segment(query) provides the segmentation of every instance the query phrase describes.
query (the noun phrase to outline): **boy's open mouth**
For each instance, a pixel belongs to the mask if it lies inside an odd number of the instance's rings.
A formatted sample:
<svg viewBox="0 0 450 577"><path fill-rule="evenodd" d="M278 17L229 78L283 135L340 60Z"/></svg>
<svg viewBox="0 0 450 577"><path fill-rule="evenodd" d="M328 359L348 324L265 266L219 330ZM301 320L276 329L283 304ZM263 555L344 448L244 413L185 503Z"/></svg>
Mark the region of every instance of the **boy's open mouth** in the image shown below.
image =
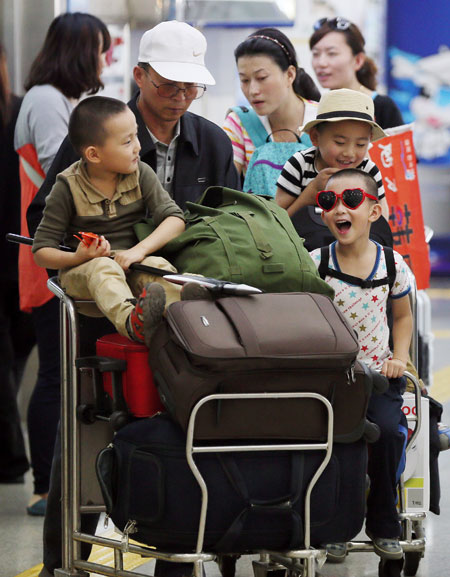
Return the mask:
<svg viewBox="0 0 450 577"><path fill-rule="evenodd" d="M351 226L351 222L349 221L340 221L335 223L339 231L344 232L348 231L349 230Z"/></svg>

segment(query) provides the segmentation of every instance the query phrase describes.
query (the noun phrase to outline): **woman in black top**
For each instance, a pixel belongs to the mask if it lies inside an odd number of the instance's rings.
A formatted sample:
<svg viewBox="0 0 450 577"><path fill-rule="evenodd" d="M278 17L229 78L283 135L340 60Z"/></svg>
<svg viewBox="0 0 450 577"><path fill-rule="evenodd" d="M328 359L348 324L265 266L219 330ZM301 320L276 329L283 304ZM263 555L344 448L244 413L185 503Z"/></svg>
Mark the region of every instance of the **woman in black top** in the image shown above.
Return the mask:
<svg viewBox="0 0 450 577"><path fill-rule="evenodd" d="M334 18L322 18L314 24L314 32L310 38L309 43L312 54L312 65L320 85L324 88L332 89L345 88L363 91L370 95L374 101L376 122L384 129L404 124L401 113L394 101L388 96L378 94L376 90L376 81L377 67L373 60L365 54L365 39L356 25L341 17Z"/></svg>
<svg viewBox="0 0 450 577"><path fill-rule="evenodd" d="M23 483L23 474L30 468L26 456L16 399L17 388L20 382L26 360L34 343L34 339L30 316L19 311L18 290L18 245L7 242L5 236L9 232L20 233L20 198L19 161L13 145L14 129L21 102L21 99L10 92L5 49L0 44L0 257L1 261L0 276L0 483Z"/></svg>

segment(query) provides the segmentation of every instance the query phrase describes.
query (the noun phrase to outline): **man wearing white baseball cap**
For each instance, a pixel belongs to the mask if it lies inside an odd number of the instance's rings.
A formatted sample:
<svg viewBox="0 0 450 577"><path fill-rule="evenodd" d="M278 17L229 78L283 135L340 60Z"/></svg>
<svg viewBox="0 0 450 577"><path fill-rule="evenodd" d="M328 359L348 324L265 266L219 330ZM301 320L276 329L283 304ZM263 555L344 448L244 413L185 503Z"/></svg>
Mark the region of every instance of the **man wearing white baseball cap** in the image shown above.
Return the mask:
<svg viewBox="0 0 450 577"><path fill-rule="evenodd" d="M184 208L186 201L196 201L207 187L213 185L225 186L236 189L240 188L239 178L233 162L233 154L230 140L220 127L200 116L187 111L192 101L203 96L207 85L214 85L215 81L204 62L207 45L206 39L202 33L186 23L177 21L167 21L159 24L144 33L140 42L138 63L133 70L133 75L139 90L127 104L136 116L138 127L138 137L141 144L140 159L153 168L165 189L169 192L178 205ZM27 217L30 234L33 235L41 219L46 199L59 173L79 159L66 136L44 182L29 208Z"/></svg>
<svg viewBox="0 0 450 577"><path fill-rule="evenodd" d="M169 80L178 82L199 83L211 85L215 85L215 80L205 66L204 59L208 43L202 33L186 23L177 21L166 21L145 32L140 42L138 62L147 63L161 76Z"/></svg>
<svg viewBox="0 0 450 577"><path fill-rule="evenodd" d="M196 201L205 189L212 185L224 186L236 189L240 187L238 175L234 164L231 141L220 127L200 116L187 111L193 100L202 97L208 85L215 85L215 80L206 67L204 61L207 44L203 34L186 23L175 21L161 23L145 33L141 39L137 66L132 71L139 90L127 104L135 115L138 127L138 137L141 145L140 158L154 170L163 186L183 209L186 201ZM61 456L60 437L58 433L52 467L51 482L44 525L44 564L39 577L51 577L55 569L62 568L61 493ZM52 188L58 174L80 158L66 136L43 183L26 213L30 234L34 235L41 219L46 197ZM192 566L188 564L158 562L154 573L160 577L192 575ZM95 532L98 515L82 515L82 530L88 533ZM83 558L88 558L91 546L83 543L81 547Z"/></svg>

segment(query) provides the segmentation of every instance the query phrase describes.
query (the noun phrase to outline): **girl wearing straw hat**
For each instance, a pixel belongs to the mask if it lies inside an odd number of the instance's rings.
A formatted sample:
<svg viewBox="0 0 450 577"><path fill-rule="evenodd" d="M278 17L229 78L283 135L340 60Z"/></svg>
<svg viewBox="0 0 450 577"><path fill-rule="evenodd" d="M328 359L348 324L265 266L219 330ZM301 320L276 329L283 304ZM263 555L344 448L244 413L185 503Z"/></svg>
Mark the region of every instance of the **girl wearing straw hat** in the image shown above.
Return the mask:
<svg viewBox="0 0 450 577"><path fill-rule="evenodd" d="M309 134L314 147L295 153L286 163L277 182L276 202L286 209L291 217L300 209L306 206L315 205L316 193L323 189L327 181L334 172L347 168L357 168L370 174L377 183L379 200L384 218L388 218L388 209L381 174L376 165L368 158L367 153L370 143L385 136L384 132L374 120L374 107L373 100L363 92L346 89L337 89L324 94L320 100L317 116L300 129Z"/></svg>

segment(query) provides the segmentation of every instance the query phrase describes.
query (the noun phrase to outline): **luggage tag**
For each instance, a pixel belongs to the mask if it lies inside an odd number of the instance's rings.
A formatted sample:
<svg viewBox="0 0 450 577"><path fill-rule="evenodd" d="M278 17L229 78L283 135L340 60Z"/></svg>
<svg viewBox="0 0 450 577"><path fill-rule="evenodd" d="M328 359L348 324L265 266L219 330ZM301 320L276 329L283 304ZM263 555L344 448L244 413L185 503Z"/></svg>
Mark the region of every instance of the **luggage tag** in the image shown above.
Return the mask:
<svg viewBox="0 0 450 577"><path fill-rule="evenodd" d="M194 283L205 287L213 292L222 292L226 294L241 295L261 294L263 291L258 288L248 285L229 282L213 278L187 274L167 274L162 277L175 284L183 285L187 283Z"/></svg>

